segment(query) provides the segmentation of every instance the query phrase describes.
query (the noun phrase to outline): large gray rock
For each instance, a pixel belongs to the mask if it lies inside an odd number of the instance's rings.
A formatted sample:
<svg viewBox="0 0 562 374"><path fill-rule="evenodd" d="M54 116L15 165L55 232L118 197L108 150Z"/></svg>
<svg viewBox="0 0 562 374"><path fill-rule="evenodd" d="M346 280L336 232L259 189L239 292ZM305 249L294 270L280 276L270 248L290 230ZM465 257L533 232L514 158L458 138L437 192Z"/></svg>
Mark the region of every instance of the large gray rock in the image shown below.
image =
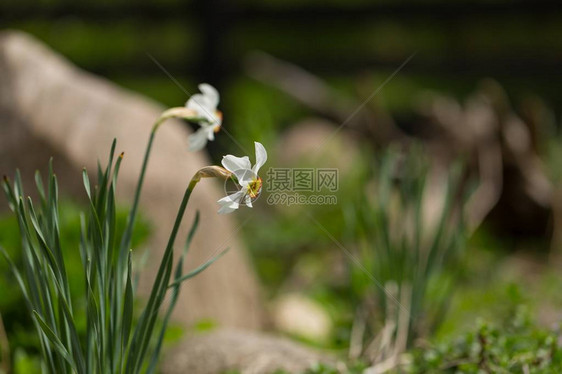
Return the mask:
<svg viewBox="0 0 562 374"><path fill-rule="evenodd" d="M281 370L291 373L300 373L320 362L335 364L334 358L324 355L283 338L275 337L253 332L230 330L221 330L204 335L196 336L186 340L163 359L162 370L167 374L216 374L223 373L229 370L236 370L243 374L269 374Z"/></svg>
<svg viewBox="0 0 562 374"><path fill-rule="evenodd" d="M117 150L125 152L118 188L118 198L121 204L130 204L149 133L153 122L165 108L153 102L80 70L30 36L16 32L2 32L0 36L0 173L12 176L16 167L22 170L26 184L31 189L34 169L45 170L48 158L54 155L56 171L64 193L84 199L80 171L83 166L94 176L98 158L104 165L113 137L118 139ZM186 326L199 318L211 318L223 326L246 328L258 328L262 323L262 311L256 279L237 235L238 228L233 216L218 216L216 201L223 195L219 181L203 180L194 192L177 246L180 247L197 208L202 212L200 228L195 237L187 263L188 268L196 267L217 251L230 247L231 251L203 273L185 284L176 308L175 319ZM211 163L203 152L191 153L187 151L188 130L177 121L169 121L159 130L147 173L141 211L155 226L149 245L151 256L146 271L142 272L141 288L146 292L147 285L151 284L186 185L196 170ZM2 210L7 204L0 204Z"/></svg>

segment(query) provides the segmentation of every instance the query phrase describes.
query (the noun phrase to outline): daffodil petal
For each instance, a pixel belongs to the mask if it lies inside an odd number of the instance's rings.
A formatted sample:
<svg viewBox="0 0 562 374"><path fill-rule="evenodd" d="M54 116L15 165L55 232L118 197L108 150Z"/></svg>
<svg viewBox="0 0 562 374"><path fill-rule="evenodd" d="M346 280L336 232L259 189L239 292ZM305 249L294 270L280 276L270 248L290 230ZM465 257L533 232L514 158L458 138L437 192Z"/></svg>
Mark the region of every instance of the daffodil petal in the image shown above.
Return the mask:
<svg viewBox="0 0 562 374"><path fill-rule="evenodd" d="M237 157L232 155L223 156L222 165L228 170L234 173L240 170L251 170L251 164L248 156L241 157Z"/></svg>
<svg viewBox="0 0 562 374"><path fill-rule="evenodd" d="M220 214L226 214L231 212L239 208L239 203L244 196L244 191L237 191L236 193L229 195L218 200L219 205L221 206L218 212Z"/></svg>
<svg viewBox="0 0 562 374"><path fill-rule="evenodd" d="M200 94L195 94L190 98L186 104L187 109L193 110L197 113L198 117L204 118L208 123L213 124L221 124L221 119L217 116L216 111L216 107L212 105L206 97Z"/></svg>
<svg viewBox="0 0 562 374"><path fill-rule="evenodd" d="M219 200L218 201L219 204L239 204L241 201L244 195L244 191L241 190L229 195L228 195L224 197Z"/></svg>
<svg viewBox="0 0 562 374"><path fill-rule="evenodd" d="M248 195L246 195L244 199L245 200L244 203L247 207L251 208L253 207L252 204L252 200L250 196Z"/></svg>
<svg viewBox="0 0 562 374"><path fill-rule="evenodd" d="M198 86L199 89L207 99L209 104L215 108L218 106L219 102L219 94L217 90L212 86L211 85L206 83L203 83Z"/></svg>
<svg viewBox="0 0 562 374"><path fill-rule="evenodd" d="M234 174L236 177L239 185L244 188L247 188L249 184L255 180L257 176L256 175L251 169L240 169L236 171L235 170Z"/></svg>
<svg viewBox="0 0 562 374"><path fill-rule="evenodd" d="M215 88L207 83L199 84L200 93L192 95L186 103L186 108L195 111L198 117L202 119L209 124L217 124L219 125L223 122L220 114L217 110L217 106L219 102L219 94Z"/></svg>
<svg viewBox="0 0 562 374"><path fill-rule="evenodd" d="M256 163L252 169L253 172L257 175L258 172L260 168L264 165L267 160L267 152L265 148L262 144L258 142L254 142L255 144Z"/></svg>
<svg viewBox="0 0 562 374"><path fill-rule="evenodd" d="M193 94L189 99L186 104L187 109L195 110L199 115L203 117L207 117L212 114L215 110L210 101L204 95L200 94Z"/></svg>
<svg viewBox="0 0 562 374"><path fill-rule="evenodd" d="M188 149L193 152L200 150L206 146L207 142L207 133L204 128L200 128L188 138Z"/></svg>
<svg viewBox="0 0 562 374"><path fill-rule="evenodd" d="M218 214L227 214L232 212L238 209L238 206L234 207L228 205L224 205L220 207L218 211Z"/></svg>

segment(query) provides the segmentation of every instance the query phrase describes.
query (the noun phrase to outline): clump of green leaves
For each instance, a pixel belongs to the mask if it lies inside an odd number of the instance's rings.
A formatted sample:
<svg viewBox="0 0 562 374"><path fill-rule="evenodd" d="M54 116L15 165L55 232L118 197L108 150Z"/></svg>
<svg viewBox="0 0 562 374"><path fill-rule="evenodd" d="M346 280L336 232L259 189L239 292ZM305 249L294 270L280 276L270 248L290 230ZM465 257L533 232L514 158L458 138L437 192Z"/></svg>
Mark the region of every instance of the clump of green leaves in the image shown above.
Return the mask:
<svg viewBox="0 0 562 374"><path fill-rule="evenodd" d="M36 172L36 184L39 200L37 204L25 195L19 171L12 183L5 177L3 185L11 209L17 217L22 247L22 269L18 267L1 246L0 251L8 262L21 289L40 340L42 372L61 373L123 373L154 372L169 318L178 296L181 282L194 276L211 264L216 257L186 275L182 274L184 251L173 271L173 246L190 196L196 182L189 185L182 201L148 300L138 320L133 318L133 305L136 281L133 276L131 244L139 197L153 134L151 138L137 187L134 203L122 234L117 230L115 190L123 153L115 159L115 140L112 145L107 168L98 167L97 184L93 187L85 169L82 176L89 203L89 210L81 215L79 252L81 256L85 294L85 317L77 309L78 300L73 300L68 274L69 270L61 244L60 218L57 179L50 164L45 187L40 174ZM171 291L171 299L161 325L155 324L165 296ZM80 336L78 327L80 319L86 320L86 336ZM197 214L184 249L186 250L198 224Z"/></svg>
<svg viewBox="0 0 562 374"><path fill-rule="evenodd" d="M493 325L482 322L474 330L446 343L415 350L413 355L414 359L410 372L415 373L482 373L562 373L562 348L560 342L561 335L559 330L549 330L539 327L533 323L524 309L520 308L516 316L503 325Z"/></svg>
<svg viewBox="0 0 562 374"><path fill-rule="evenodd" d="M465 200L461 188L461 168L457 164L440 176L443 192L439 194L440 201L426 202L435 185L430 184L431 164L422 148L413 147L403 153L391 148L375 164L372 175L365 192L359 196L355 208L355 220L360 241L358 255L358 266L352 266L352 282L357 301L357 317L351 346L356 358L360 353L374 363L393 359L410 347L416 336L430 334L442 318L450 298L454 277L449 273L458 260L465 243L465 227L463 221L463 207Z"/></svg>
<svg viewBox="0 0 562 374"><path fill-rule="evenodd" d="M561 342L562 334L559 328L553 329L546 329L535 324L532 320L526 308L521 306L514 317L507 320L504 324L496 325L480 321L473 330L439 344L430 344L423 341L423 347L414 348L401 356L392 367L384 371L390 374L406 373L413 374L473 373L524 374L552 374L562 372L562 349ZM328 364L321 364L315 365L304 372L306 374L371 373L362 361L356 361L352 363Z"/></svg>
<svg viewBox="0 0 562 374"><path fill-rule="evenodd" d="M34 328L31 316L21 311L25 301L21 290L13 286L15 279L3 257L0 261L0 287L3 291L0 300L1 317L4 323L10 347L12 347L13 373L26 373L37 372L41 370L18 370L18 356L23 363L25 356L34 361L40 349L40 343ZM85 336L86 330L85 305L85 291L83 283L83 274L79 250L81 225L80 214L84 209L84 205L63 198L59 203L59 213L60 245L65 262L70 289L71 297L75 302L74 313L77 318L77 328L79 336ZM7 213L0 216L0 244L5 248L16 267L23 268L23 253L17 219L15 215ZM144 217L140 216L135 228L135 233L131 246L136 249L142 247L151 232L149 223ZM117 235L121 236L126 225L128 211L127 207L118 207L116 213L116 225ZM140 267L135 270L136 274L140 271Z"/></svg>

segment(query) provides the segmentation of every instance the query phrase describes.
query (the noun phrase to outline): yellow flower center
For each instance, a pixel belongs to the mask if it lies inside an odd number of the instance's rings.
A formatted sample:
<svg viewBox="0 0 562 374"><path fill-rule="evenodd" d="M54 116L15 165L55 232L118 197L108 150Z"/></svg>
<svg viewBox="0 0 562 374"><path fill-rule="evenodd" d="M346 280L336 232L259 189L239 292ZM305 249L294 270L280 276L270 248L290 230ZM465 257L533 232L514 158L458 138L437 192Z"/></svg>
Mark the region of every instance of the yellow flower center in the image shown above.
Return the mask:
<svg viewBox="0 0 562 374"><path fill-rule="evenodd" d="M262 188L262 179L258 177L251 182L248 185L248 195L253 199L257 198Z"/></svg>

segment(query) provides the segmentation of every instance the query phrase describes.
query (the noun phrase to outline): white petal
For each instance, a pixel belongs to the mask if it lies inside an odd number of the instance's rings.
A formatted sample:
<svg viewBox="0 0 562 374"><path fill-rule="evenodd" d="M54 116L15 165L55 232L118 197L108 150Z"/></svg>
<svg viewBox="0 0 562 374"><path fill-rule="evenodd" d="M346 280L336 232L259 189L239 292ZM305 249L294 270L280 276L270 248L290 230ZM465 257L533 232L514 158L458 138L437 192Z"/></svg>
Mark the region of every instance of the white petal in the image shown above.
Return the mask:
<svg viewBox="0 0 562 374"><path fill-rule="evenodd" d="M250 169L240 169L236 171L235 170L234 174L236 177L240 186L244 188L247 188L250 183L256 179L256 174Z"/></svg>
<svg viewBox="0 0 562 374"><path fill-rule="evenodd" d="M251 164L249 158L246 156L242 157L238 157L231 155L223 156L222 165L228 170L234 173L239 170L251 170Z"/></svg>
<svg viewBox="0 0 562 374"><path fill-rule="evenodd" d="M194 110L201 116L204 117L208 116L207 112L211 113L214 112L214 108L210 104L209 100L204 95L200 94L193 94L189 99L186 104L186 108Z"/></svg>
<svg viewBox="0 0 562 374"><path fill-rule="evenodd" d="M198 117L201 117L211 124L216 124L220 125L222 121L220 116L217 115L216 105L213 104L212 100L205 96L201 94L195 94L190 97L186 104L186 108L196 111Z"/></svg>
<svg viewBox="0 0 562 374"><path fill-rule="evenodd" d="M267 152L265 148L261 143L257 142L255 142L255 146L256 162L255 166L252 169L256 176L260 168L264 165L267 160Z"/></svg>
<svg viewBox="0 0 562 374"><path fill-rule="evenodd" d="M238 208L233 208L229 206L220 206L222 207L218 210L218 214L227 214L232 212L236 210Z"/></svg>
<svg viewBox="0 0 562 374"><path fill-rule="evenodd" d="M244 203L247 207L251 208L253 207L252 204L252 200L250 196L246 194Z"/></svg>
<svg viewBox="0 0 562 374"><path fill-rule="evenodd" d="M226 196L217 201L219 202L218 203L222 205L230 205L235 204L235 205L239 204L244 196L244 191L241 190Z"/></svg>
<svg viewBox="0 0 562 374"><path fill-rule="evenodd" d="M212 86L211 85L206 83L203 83L198 86L200 91L202 92L207 99L210 104L216 109L219 103L219 94L217 90Z"/></svg>
<svg viewBox="0 0 562 374"><path fill-rule="evenodd" d="M200 150L206 146L207 142L207 134L206 130L203 127L199 129L189 137L188 142L188 149L193 152Z"/></svg>
<svg viewBox="0 0 562 374"><path fill-rule="evenodd" d="M219 123L213 124L201 124L199 125L208 127L207 130L207 136L208 140L213 141L215 137L215 133L219 131L221 126L220 121Z"/></svg>
<svg viewBox="0 0 562 374"><path fill-rule="evenodd" d="M221 206L218 212L220 214L226 214L231 212L239 208L239 201L243 198L244 194L243 191L239 191L235 193L227 196L218 200L219 205Z"/></svg>

